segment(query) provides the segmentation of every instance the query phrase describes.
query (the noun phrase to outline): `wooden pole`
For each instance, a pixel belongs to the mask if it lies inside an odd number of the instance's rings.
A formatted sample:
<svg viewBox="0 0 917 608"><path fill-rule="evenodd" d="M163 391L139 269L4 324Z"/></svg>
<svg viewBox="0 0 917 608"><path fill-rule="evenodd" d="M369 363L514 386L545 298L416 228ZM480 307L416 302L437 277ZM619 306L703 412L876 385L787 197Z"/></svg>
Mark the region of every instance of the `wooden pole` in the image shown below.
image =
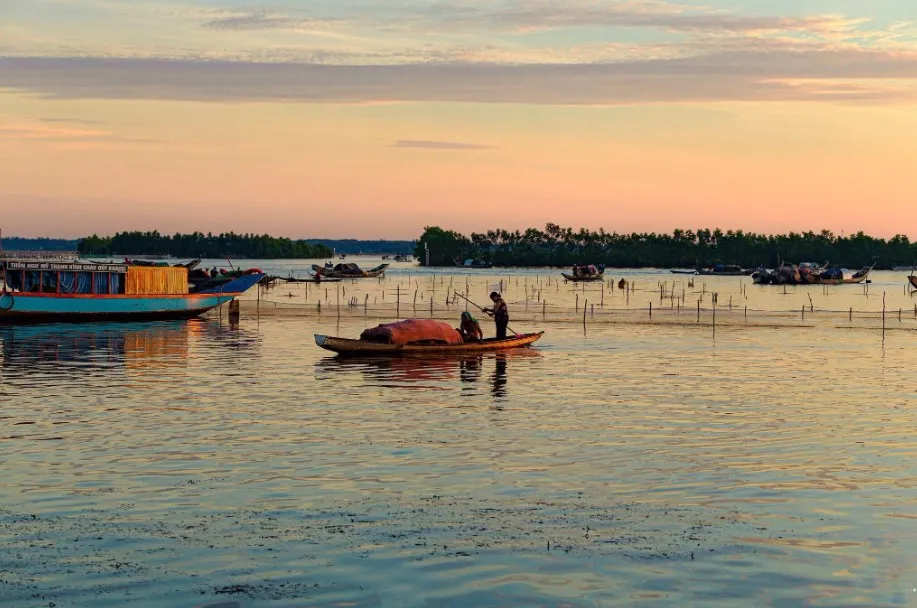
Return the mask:
<svg viewBox="0 0 917 608"><path fill-rule="evenodd" d="M886 326L885 317L886 310L885 297L885 293L883 290L883 296L882 317L882 326L883 336L885 331Z"/></svg>
<svg viewBox="0 0 917 608"><path fill-rule="evenodd" d="M586 323L586 311L588 300L584 300L583 322L584 327L585 329Z"/></svg>

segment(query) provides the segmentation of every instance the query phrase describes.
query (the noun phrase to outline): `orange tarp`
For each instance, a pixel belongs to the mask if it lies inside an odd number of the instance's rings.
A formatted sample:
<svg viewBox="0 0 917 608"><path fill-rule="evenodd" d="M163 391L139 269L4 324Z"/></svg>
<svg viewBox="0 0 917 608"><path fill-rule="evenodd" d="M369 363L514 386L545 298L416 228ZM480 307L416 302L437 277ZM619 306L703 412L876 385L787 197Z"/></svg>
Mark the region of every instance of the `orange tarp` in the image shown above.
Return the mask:
<svg viewBox="0 0 917 608"><path fill-rule="evenodd" d="M125 282L125 294L132 295L163 295L188 294L188 288L187 269L183 267L163 267L129 266Z"/></svg>
<svg viewBox="0 0 917 608"><path fill-rule="evenodd" d="M454 345L463 343L462 335L446 322L421 319L410 319L388 324L381 324L374 328L367 329L361 334L360 339L366 341L393 344L406 344L422 342L436 343Z"/></svg>

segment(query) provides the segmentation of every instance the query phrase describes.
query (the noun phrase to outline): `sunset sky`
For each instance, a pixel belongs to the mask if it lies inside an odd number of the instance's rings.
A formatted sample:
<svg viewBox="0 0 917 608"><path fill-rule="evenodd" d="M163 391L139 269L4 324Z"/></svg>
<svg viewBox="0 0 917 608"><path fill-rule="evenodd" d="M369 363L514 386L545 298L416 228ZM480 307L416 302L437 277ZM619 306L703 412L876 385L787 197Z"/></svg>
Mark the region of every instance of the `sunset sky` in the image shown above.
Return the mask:
<svg viewBox="0 0 917 608"><path fill-rule="evenodd" d="M247 0L0 0L0 227L5 235L73 237L126 230L263 232L292 237L416 238L424 226L436 224L466 232L557 224L621 232L716 227L771 232L817 229L917 237L917 2L906 0L709 0L695 3L658 0L439 0L274 0L262 6Z"/></svg>

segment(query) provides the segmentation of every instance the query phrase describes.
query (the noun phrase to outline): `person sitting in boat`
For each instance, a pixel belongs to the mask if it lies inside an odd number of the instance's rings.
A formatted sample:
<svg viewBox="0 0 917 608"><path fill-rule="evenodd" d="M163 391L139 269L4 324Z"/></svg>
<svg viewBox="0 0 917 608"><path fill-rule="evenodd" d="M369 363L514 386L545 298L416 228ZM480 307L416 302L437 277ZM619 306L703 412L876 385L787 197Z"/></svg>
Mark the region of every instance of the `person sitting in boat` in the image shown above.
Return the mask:
<svg viewBox="0 0 917 608"><path fill-rule="evenodd" d="M505 339L509 320L509 315L507 305L498 292L491 292L490 298L494 304L493 308L487 308L481 309L487 314L491 315L494 319L496 327L496 335L497 339Z"/></svg>
<svg viewBox="0 0 917 608"><path fill-rule="evenodd" d="M462 313L461 318L460 325L457 329L462 336L464 342L480 342L483 338L483 333L479 323L468 311Z"/></svg>

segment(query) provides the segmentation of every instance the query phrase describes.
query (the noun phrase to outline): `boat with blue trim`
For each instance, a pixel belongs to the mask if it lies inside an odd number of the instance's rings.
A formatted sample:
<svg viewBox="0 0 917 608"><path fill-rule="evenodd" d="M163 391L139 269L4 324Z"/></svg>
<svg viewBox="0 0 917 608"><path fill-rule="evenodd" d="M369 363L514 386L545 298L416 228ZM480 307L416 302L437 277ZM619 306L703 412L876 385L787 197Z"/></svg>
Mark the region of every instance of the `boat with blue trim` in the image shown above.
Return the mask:
<svg viewBox="0 0 917 608"><path fill-rule="evenodd" d="M236 298L260 281L265 275L256 268L236 276L196 282L189 286L189 268L184 265L168 266L132 264L40 261L32 260L2 260L0 264L0 323L22 323L33 322L168 319L194 317Z"/></svg>

